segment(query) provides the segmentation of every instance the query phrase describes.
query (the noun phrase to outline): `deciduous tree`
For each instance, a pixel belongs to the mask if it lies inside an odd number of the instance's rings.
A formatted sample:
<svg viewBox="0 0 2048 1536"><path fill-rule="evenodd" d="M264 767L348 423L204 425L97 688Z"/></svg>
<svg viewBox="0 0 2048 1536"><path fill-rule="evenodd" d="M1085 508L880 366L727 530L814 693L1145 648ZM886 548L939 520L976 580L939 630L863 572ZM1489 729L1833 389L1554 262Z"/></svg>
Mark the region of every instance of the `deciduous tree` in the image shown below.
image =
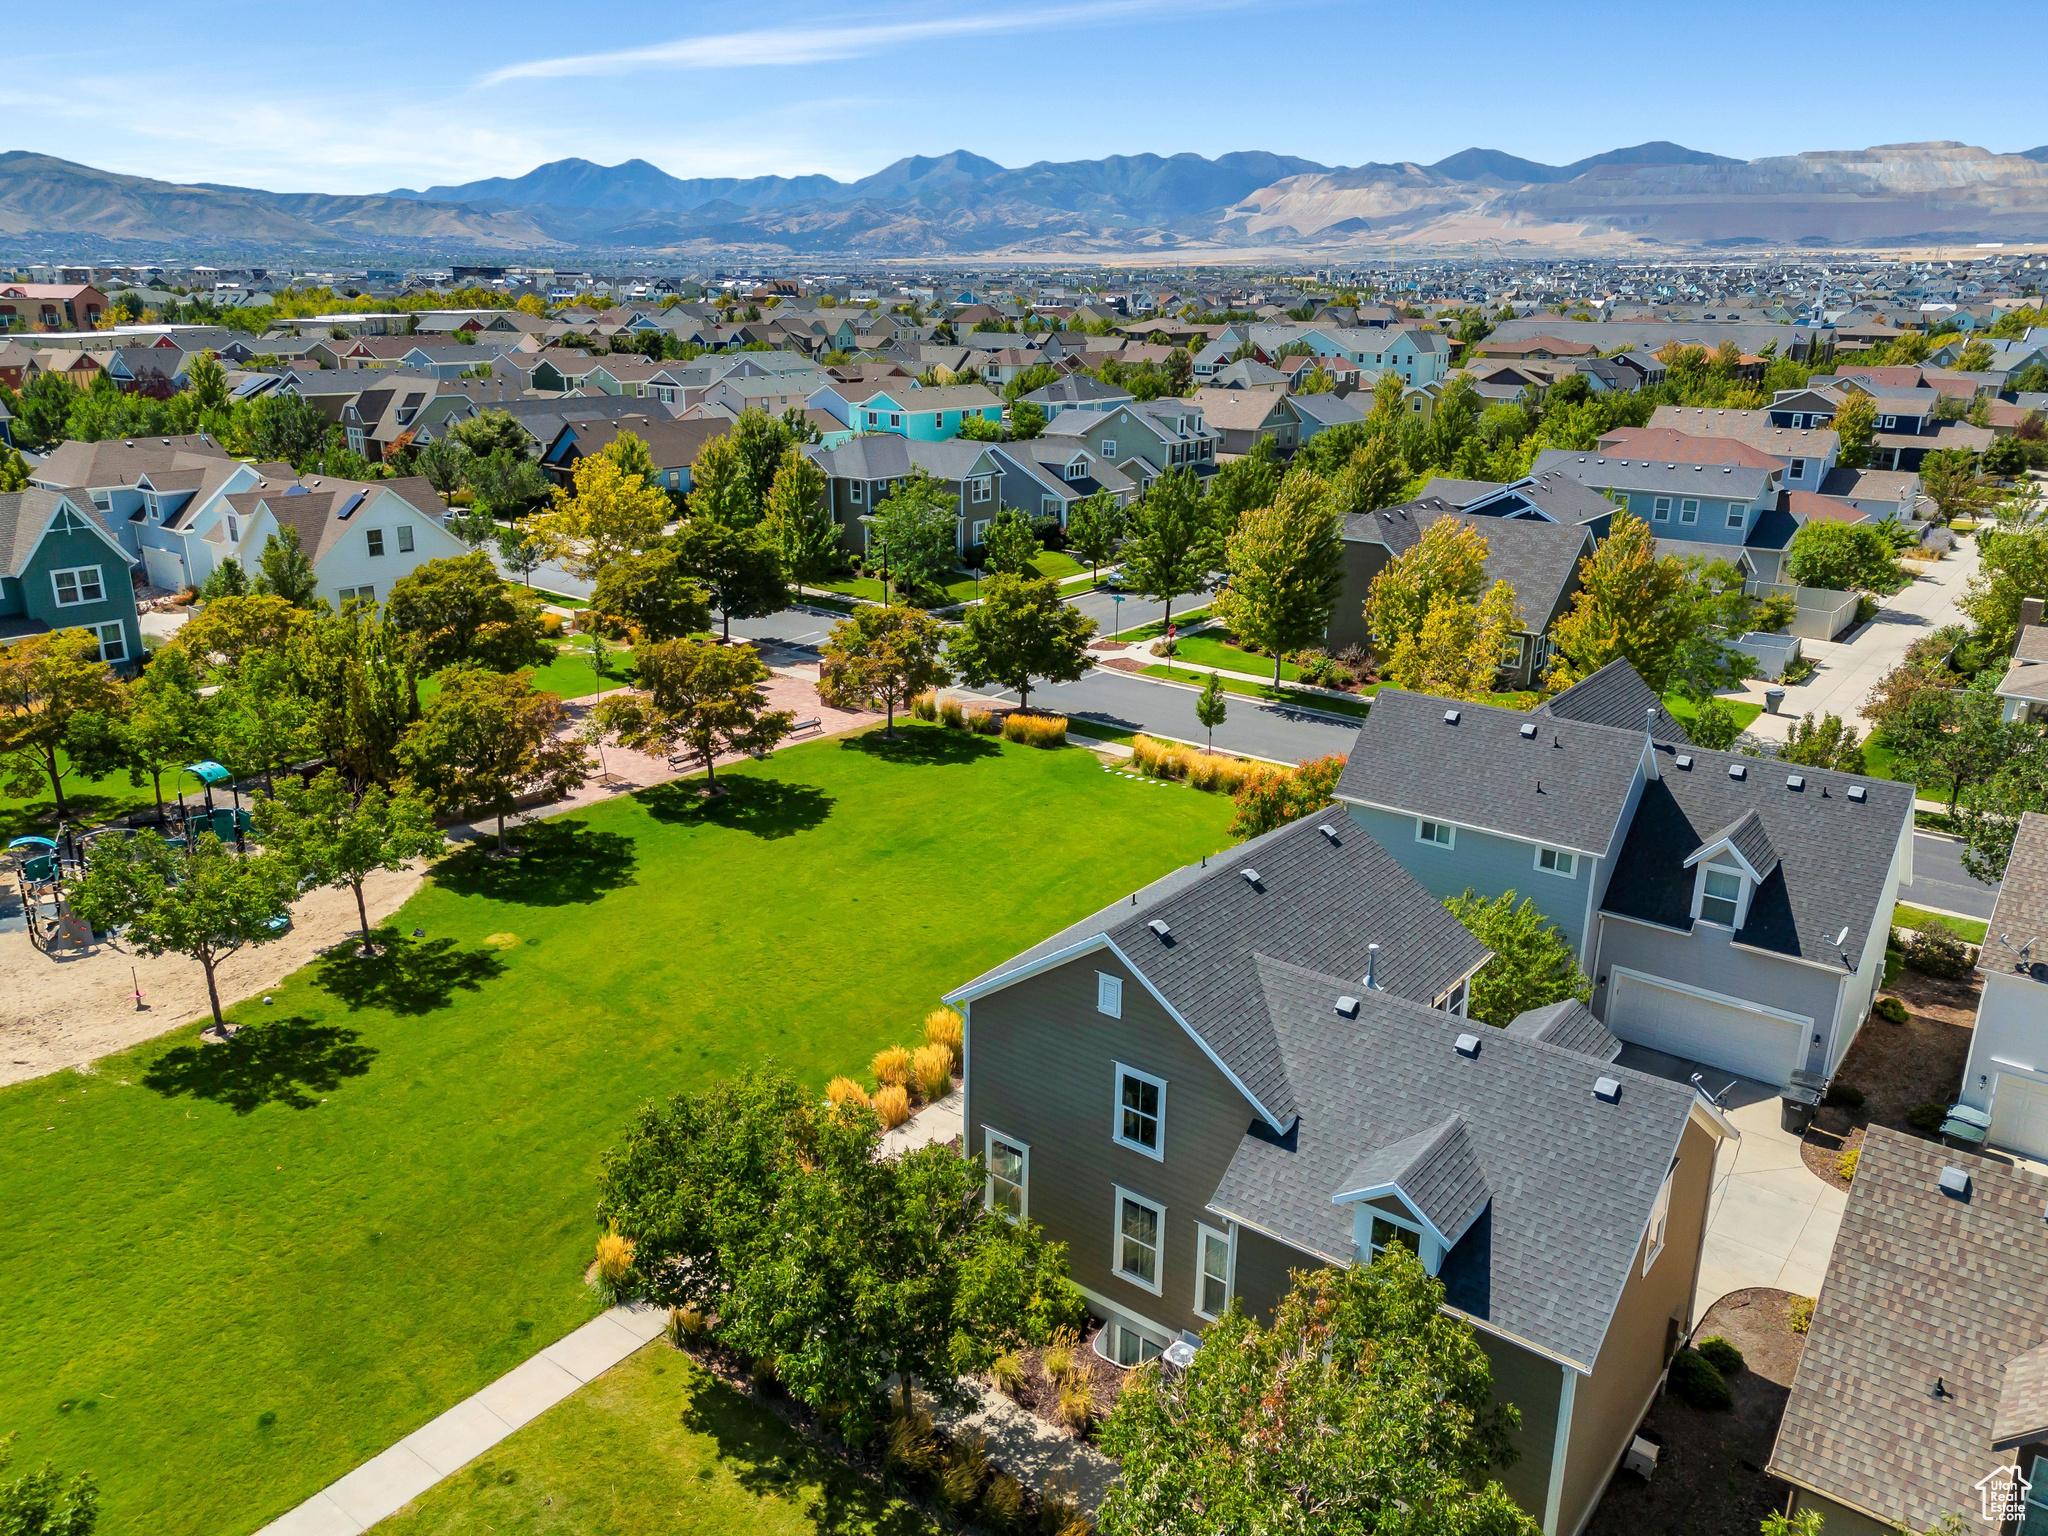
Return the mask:
<svg viewBox="0 0 2048 1536"><path fill-rule="evenodd" d="M1626 659L1656 693L1665 693L1699 616L1692 605L1676 600L1687 579L1684 567L1674 556L1658 557L1649 525L1625 511L1615 514L1609 538L1580 563L1580 588L1569 611L1552 626L1551 639L1556 652L1548 684L1554 691L1569 687L1615 659Z"/></svg>
<svg viewBox="0 0 2048 1536"><path fill-rule="evenodd" d="M118 710L96 722L101 727L99 751L92 753L73 752L86 772L97 778L115 767L127 770L131 783L139 785L147 774L160 822L164 814L162 775L207 754L211 732L208 709L199 693L200 675L187 652L175 645L161 648L138 677L122 686Z"/></svg>
<svg viewBox="0 0 2048 1536"><path fill-rule="evenodd" d="M478 550L465 556L427 560L393 585L385 606L385 621L409 643L418 671L433 672L450 665L470 663L503 673L546 664L555 653L544 637L540 605L531 595L508 588L488 555ZM415 688L412 708L418 708Z"/></svg>
<svg viewBox="0 0 2048 1536"><path fill-rule="evenodd" d="M2019 530L1983 529L1976 535L1980 553L1980 567L1971 577L1957 606L1975 623L1988 647L2009 653L2018 640L2021 604L2026 597L2048 595L2048 529L2038 525Z"/></svg>
<svg viewBox="0 0 2048 1536"><path fill-rule="evenodd" d="M1847 727L1839 716L1827 712L1818 723L1810 711L1792 725L1786 744L1779 755L1782 761L1850 773L1865 773L1864 751L1854 730Z"/></svg>
<svg viewBox="0 0 2048 1536"><path fill-rule="evenodd" d="M583 579L595 581L609 564L628 555L641 554L659 544L674 509L667 495L638 476L627 473L615 461L600 454L579 459L574 471L572 487L557 489L550 511L529 521L551 556Z"/></svg>
<svg viewBox="0 0 2048 1536"><path fill-rule="evenodd" d="M839 528L827 496L828 482L822 470L799 450L793 448L785 453L770 488L764 526L768 544L777 554L789 584L806 586L824 580L840 562Z"/></svg>
<svg viewBox="0 0 2048 1536"><path fill-rule="evenodd" d="M70 816L62 785L74 736L94 719L117 715L122 703L119 686L111 670L99 658L98 638L84 629L68 629L26 636L0 647L0 762L6 763L8 792L26 798L48 783L59 820Z"/></svg>
<svg viewBox="0 0 2048 1536"><path fill-rule="evenodd" d="M1883 594L1896 591L1904 582L1889 541L1873 523L1848 524L1816 518L1797 530L1787 552L1787 570L1800 585L1837 590L1860 590Z"/></svg>
<svg viewBox="0 0 2048 1536"><path fill-rule="evenodd" d="M760 685L772 675L751 645L719 645L679 638L642 647L635 657L641 691L605 701L595 708L605 727L629 747L669 753L682 744L705 765L708 795L724 794L715 781L715 760L718 755L766 753L787 736L795 723L792 712L772 709Z"/></svg>
<svg viewBox="0 0 2048 1536"><path fill-rule="evenodd" d="M1018 693L1020 708L1025 708L1034 678L1056 683L1076 680L1089 668L1086 645L1096 632L1096 622L1060 600L1056 583L1050 579L1029 580L999 573L983 585L983 601L967 610L947 649L948 661L970 686L981 687L993 682Z"/></svg>
<svg viewBox="0 0 2048 1536"><path fill-rule="evenodd" d="M893 711L920 693L950 681L941 659L946 628L928 614L904 604L883 608L865 604L836 624L821 651L820 700L836 708L861 709L881 706L887 714L885 734L893 738Z"/></svg>
<svg viewBox="0 0 2048 1536"><path fill-rule="evenodd" d="M374 784L356 796L336 771L322 772L308 787L290 779L256 805L255 828L265 848L280 855L293 867L299 880L351 891L357 901L363 946L371 942L363 882L376 870L398 870L413 859L429 857L444 843L425 803L403 788L392 795Z"/></svg>
<svg viewBox="0 0 2048 1536"><path fill-rule="evenodd" d="M1121 551L1126 582L1146 598L1163 602L1165 623L1170 626L1173 599L1203 590L1222 557L1222 538L1211 507L1205 504L1192 471L1182 467L1161 475L1132 513Z"/></svg>
<svg viewBox="0 0 2048 1536"><path fill-rule="evenodd" d="M556 799L579 789L589 775L582 747L558 734L567 715L558 697L535 690L529 673L500 674L460 665L442 673L440 690L398 744L397 756L413 786L429 804L442 811L473 808L496 817L497 852L506 853L505 820L523 795L540 793Z"/></svg>
<svg viewBox="0 0 2048 1536"><path fill-rule="evenodd" d="M739 528L693 515L684 521L667 546L675 551L677 570L707 589L719 612L724 637L729 639L731 619L759 617L779 612L788 604L789 594L780 558L764 531L756 527Z"/></svg>
<svg viewBox="0 0 2048 1536"><path fill-rule="evenodd" d="M1839 439L1839 463L1846 468L1864 468L1868 466L1872 439L1875 433L1876 413L1871 397L1853 392L1838 409L1831 424Z"/></svg>
<svg viewBox="0 0 2048 1536"><path fill-rule="evenodd" d="M1037 575L1031 564L1044 549L1028 520L1014 508L1004 508L991 519L984 535L987 569L992 573L1022 576Z"/></svg>
<svg viewBox="0 0 2048 1536"><path fill-rule="evenodd" d="M589 611L603 621L637 630L642 642L679 638L707 630L710 624L712 589L685 571L677 546L670 544L643 553L624 556L608 565L595 584L589 603Z"/></svg>
<svg viewBox="0 0 2048 1536"><path fill-rule="evenodd" d="M1099 490L1074 503L1068 510L1066 531L1069 546L1077 556L1089 562L1092 576L1099 581L1101 565L1114 558L1128 525L1129 512L1112 492Z"/></svg>
<svg viewBox="0 0 2048 1536"><path fill-rule="evenodd" d="M1591 984L1578 968L1571 943L1528 898L1517 904L1513 890L1489 900L1468 889L1463 895L1447 899L1445 905L1473 935L1495 953L1472 981L1468 1014L1496 1027L1504 1027L1523 1012L1567 999L1590 1000Z"/></svg>
<svg viewBox="0 0 2048 1536"><path fill-rule="evenodd" d="M953 567L957 557L959 499L926 472L918 470L901 480L865 521L870 559L880 561L886 591L902 599L939 584Z"/></svg>
<svg viewBox="0 0 2048 1536"><path fill-rule="evenodd" d="M1284 653L1322 641L1343 585L1343 559L1339 520L1328 504L1324 482L1313 476L1298 472L1285 478L1272 505L1245 512L1224 545L1228 581L1212 606L1234 633L1273 655L1273 687L1279 687Z"/></svg>
<svg viewBox="0 0 2048 1536"><path fill-rule="evenodd" d="M300 608L311 607L317 590L318 578L311 559L304 550L296 527L285 526L267 538L259 556L259 571L254 588L260 594L275 595Z"/></svg>
<svg viewBox="0 0 2048 1536"><path fill-rule="evenodd" d="M1227 720L1227 700L1220 676L1212 671L1207 675L1202 689L1195 702L1195 712L1198 723L1206 729L1208 750L1213 751L1213 730Z"/></svg>

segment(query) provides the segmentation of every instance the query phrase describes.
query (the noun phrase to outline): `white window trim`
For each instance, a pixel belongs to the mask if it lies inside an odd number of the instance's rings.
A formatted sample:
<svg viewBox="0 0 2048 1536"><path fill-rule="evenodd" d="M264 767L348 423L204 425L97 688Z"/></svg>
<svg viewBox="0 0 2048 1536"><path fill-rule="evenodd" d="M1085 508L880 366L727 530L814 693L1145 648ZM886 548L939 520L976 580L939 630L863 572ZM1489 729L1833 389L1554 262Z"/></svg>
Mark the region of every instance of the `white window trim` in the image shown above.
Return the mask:
<svg viewBox="0 0 2048 1536"><path fill-rule="evenodd" d="M1641 1273L1646 1276L1665 1247L1673 1185L1679 1161L1675 1158L1659 1191L1647 1226L1645 1251Z"/></svg>
<svg viewBox="0 0 2048 1536"><path fill-rule="evenodd" d="M1744 925L1754 888L1754 883L1745 871L1730 864L1719 864L1705 858L1697 867L1691 914L1694 921L1738 930ZM1732 924L1724 924L1703 915L1702 905L1706 895L1706 878L1710 870L1719 873L1733 875L1738 883L1735 919Z"/></svg>
<svg viewBox="0 0 2048 1536"><path fill-rule="evenodd" d="M1101 440L1097 455L1107 462L1114 462L1117 456L1117 447L1116 440L1112 438Z"/></svg>
<svg viewBox="0 0 2048 1536"><path fill-rule="evenodd" d="M55 569L50 572L54 601L58 607L86 606L95 603L107 601L107 587L102 566L94 565ZM59 577L70 576L74 578L74 590L81 594L68 602L63 598L58 583ZM99 588L99 596L84 597L86 582L80 578L90 572L91 584Z"/></svg>
<svg viewBox="0 0 2048 1536"><path fill-rule="evenodd" d="M1669 521L1672 509L1672 498L1664 496L1654 498L1653 509L1653 521Z"/></svg>
<svg viewBox="0 0 2048 1536"><path fill-rule="evenodd" d="M99 660L106 664L121 664L130 659L125 628L118 620L91 626L99 645ZM113 633L114 643L120 648L120 656L108 656L107 651L109 630Z"/></svg>
<svg viewBox="0 0 2048 1536"><path fill-rule="evenodd" d="M1167 1102L1167 1080L1117 1061L1114 1065L1112 1140L1120 1145L1159 1162L1164 1162L1165 1125ZM1126 1077L1135 1078L1156 1088L1158 1092L1157 1135L1158 1146L1154 1149L1134 1140L1126 1139L1122 1131L1123 1112L1122 1087Z"/></svg>
<svg viewBox="0 0 2048 1536"><path fill-rule="evenodd" d="M1554 877L1575 880L1578 855L1571 851L1538 844L1534 852L1533 866L1537 871ZM1569 861L1569 868L1546 867L1543 862L1544 853L1553 854L1553 862Z"/></svg>
<svg viewBox="0 0 2048 1536"><path fill-rule="evenodd" d="M1456 844L1456 827L1450 823L1432 818L1418 817L1416 822L1415 839L1418 843L1446 851L1454 851ZM1450 833L1449 841L1441 841L1425 835L1424 827L1433 827Z"/></svg>
<svg viewBox="0 0 2048 1536"><path fill-rule="evenodd" d="M382 558L385 554L382 527L365 529L367 556L371 558Z"/></svg>
<svg viewBox="0 0 2048 1536"><path fill-rule="evenodd" d="M849 499L852 504L858 505L863 504L864 487L860 481L851 481L849 485Z"/></svg>
<svg viewBox="0 0 2048 1536"><path fill-rule="evenodd" d="M972 546L981 546L985 544L985 536L990 520L986 519L972 521L970 533L970 541Z"/></svg>
<svg viewBox="0 0 2048 1536"><path fill-rule="evenodd" d="M979 476L971 482L972 488L971 501L976 504L985 503L992 499L993 492L991 476Z"/></svg>
<svg viewBox="0 0 2048 1536"><path fill-rule="evenodd" d="M1163 1295L1163 1276L1166 1229L1166 1206L1120 1185L1113 1185L1114 1195L1112 1213L1112 1272L1118 1279L1156 1295ZM1127 1200L1153 1210L1157 1218L1154 1249L1153 1281L1149 1283L1124 1268L1123 1206Z"/></svg>
<svg viewBox="0 0 2048 1536"><path fill-rule="evenodd" d="M1196 1226L1194 1297L1191 1308L1195 1315L1211 1322L1218 1320L1228 1308L1235 1293L1235 1263L1237 1255L1236 1228L1226 1230L1198 1222ZM1225 1291L1222 1309L1212 1313L1204 1310L1202 1304L1207 1273L1204 1267L1206 1244L1210 1238L1220 1239L1225 1245L1227 1254L1224 1279Z"/></svg>
<svg viewBox="0 0 2048 1536"><path fill-rule="evenodd" d="M1728 508L1727 519L1727 526L1736 530L1746 526L1749 509L1746 504L1736 503L1731 503Z"/></svg>
<svg viewBox="0 0 2048 1536"><path fill-rule="evenodd" d="M1097 972L1096 1011L1120 1020L1123 985L1122 978L1103 972Z"/></svg>
<svg viewBox="0 0 2048 1536"><path fill-rule="evenodd" d="M1418 1257L1426 1260L1434 1246L1425 1228L1412 1218L1396 1215L1368 1202L1362 1202L1360 1206L1362 1225L1360 1246L1363 1251L1363 1262L1370 1263L1379 1253L1371 1245L1372 1224L1375 1219L1382 1220L1412 1234L1416 1240L1415 1251Z"/></svg>
<svg viewBox="0 0 2048 1536"><path fill-rule="evenodd" d="M993 1144L999 1142L1018 1149L1022 1155L1022 1176L1019 1182L1019 1210L1017 1220L1028 1220L1029 1204L1030 1144L985 1125L984 1130L984 1160L986 1170L984 1198L985 1209L1007 1217L1008 1213L994 1200Z"/></svg>
<svg viewBox="0 0 2048 1536"><path fill-rule="evenodd" d="M415 531L409 523L402 523L396 526L396 545L398 553L414 553L416 545Z"/></svg>
<svg viewBox="0 0 2048 1536"><path fill-rule="evenodd" d="M1679 507L1679 523L1684 524L1697 524L1702 503L1697 498L1682 498Z"/></svg>

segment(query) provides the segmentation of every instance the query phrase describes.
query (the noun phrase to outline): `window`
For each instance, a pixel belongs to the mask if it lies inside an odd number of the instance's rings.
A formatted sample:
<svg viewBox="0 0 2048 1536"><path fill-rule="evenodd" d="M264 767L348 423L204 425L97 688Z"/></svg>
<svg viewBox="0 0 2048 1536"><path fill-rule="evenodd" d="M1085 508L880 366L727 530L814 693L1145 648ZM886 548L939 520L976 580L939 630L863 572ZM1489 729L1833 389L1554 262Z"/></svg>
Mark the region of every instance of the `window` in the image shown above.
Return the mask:
<svg viewBox="0 0 2048 1536"><path fill-rule="evenodd" d="M1789 461L1789 478L1796 480L1805 478L1806 459L1801 458L1794 458Z"/></svg>
<svg viewBox="0 0 2048 1536"><path fill-rule="evenodd" d="M1193 1311L1210 1320L1218 1319L1229 1306L1232 1272L1232 1246L1228 1233L1204 1225L1197 1224L1197 1262L1196 1295Z"/></svg>
<svg viewBox="0 0 2048 1536"><path fill-rule="evenodd" d="M1631 501L1629 493L1618 493L1612 498L1622 510L1631 510Z"/></svg>
<svg viewBox="0 0 2048 1536"><path fill-rule="evenodd" d="M120 663L126 661L128 653L125 630L119 622L92 626L99 643L100 652L99 659L105 663Z"/></svg>
<svg viewBox="0 0 2048 1536"><path fill-rule="evenodd" d="M1697 522L1701 503L1696 499L1683 499L1680 505L1680 523L1685 524L1692 524Z"/></svg>
<svg viewBox="0 0 2048 1536"><path fill-rule="evenodd" d="M1447 849L1454 847L1455 839L1455 830L1450 824L1423 819L1418 821L1417 839L1422 842L1431 844Z"/></svg>
<svg viewBox="0 0 2048 1536"><path fill-rule="evenodd" d="M1099 448L1100 455L1105 461L1114 462L1117 456L1117 445L1115 439L1103 439Z"/></svg>
<svg viewBox="0 0 2048 1536"><path fill-rule="evenodd" d="M230 544L238 544L240 536L238 519L231 514L226 516L225 520L226 538Z"/></svg>
<svg viewBox="0 0 2048 1536"><path fill-rule="evenodd" d="M934 429L942 430L944 426L944 412L934 412L933 421L933 425Z"/></svg>
<svg viewBox="0 0 2048 1536"><path fill-rule="evenodd" d="M111 492L106 490L95 490L90 493L90 498L94 506L103 513L111 513L113 504Z"/></svg>
<svg viewBox="0 0 2048 1536"><path fill-rule="evenodd" d="M971 541L974 546L982 546L985 542L985 536L990 520L985 519L974 521L971 526Z"/></svg>
<svg viewBox="0 0 2048 1536"><path fill-rule="evenodd" d="M1657 1195L1648 1225L1642 1271L1646 1276L1665 1245L1673 1181L1678 1164L1675 1160Z"/></svg>
<svg viewBox="0 0 2048 1536"><path fill-rule="evenodd" d="M889 424L891 428L901 428L902 424L902 414L899 412L891 412L889 418Z"/></svg>
<svg viewBox="0 0 2048 1536"><path fill-rule="evenodd" d="M990 1211L1005 1214L1014 1219L1024 1219L1029 1211L1027 1198L1029 1147L1011 1140L985 1127L987 1176L985 1204Z"/></svg>
<svg viewBox="0 0 2048 1536"><path fill-rule="evenodd" d="M1121 1018L1122 978L1105 973L1098 973L1097 1010L1111 1017Z"/></svg>
<svg viewBox="0 0 2048 1536"><path fill-rule="evenodd" d="M382 557L384 553L384 538L382 529L367 529L366 534L367 549L370 557Z"/></svg>
<svg viewBox="0 0 2048 1536"><path fill-rule="evenodd" d="M354 600L374 601L374 586L365 585L357 587L344 587L338 589L338 599L344 605Z"/></svg>
<svg viewBox="0 0 2048 1536"><path fill-rule="evenodd" d="M1730 503L1727 513L1727 527L1734 529L1739 529L1745 527L1748 509L1746 505Z"/></svg>
<svg viewBox="0 0 2048 1536"><path fill-rule="evenodd" d="M1117 1323L1113 1325L1115 1358L1118 1365L1125 1368L1132 1368L1160 1357L1163 1351L1159 1344L1128 1325Z"/></svg>
<svg viewBox="0 0 2048 1536"><path fill-rule="evenodd" d="M1881 418L1880 425L1881 429L1889 431L1895 429L1897 422L1897 418L1892 415L1886 415Z"/></svg>
<svg viewBox="0 0 2048 1536"><path fill-rule="evenodd" d="M1162 1290L1159 1275L1159 1252L1165 1207L1118 1187L1116 1191L1116 1225L1114 1235L1114 1269L1120 1276L1157 1294Z"/></svg>
<svg viewBox="0 0 2048 1536"><path fill-rule="evenodd" d="M1088 467L1085 459L1077 457L1065 466L1065 478L1070 481L1080 481L1088 476Z"/></svg>
<svg viewBox="0 0 2048 1536"><path fill-rule="evenodd" d="M856 505L861 504L863 500L864 486L859 482L849 482L849 500Z"/></svg>
<svg viewBox="0 0 2048 1536"><path fill-rule="evenodd" d="M105 594L100 566L60 569L51 573L57 607L66 607L103 601Z"/></svg>
<svg viewBox="0 0 2048 1536"><path fill-rule="evenodd" d="M871 427L877 425L878 417L875 411L866 412L867 424Z"/></svg>
<svg viewBox="0 0 2048 1536"><path fill-rule="evenodd" d="M1706 870L1702 887L1699 915L1703 920L1729 927L1736 926L1742 886L1742 877L1738 872L1709 866Z"/></svg>
<svg viewBox="0 0 2048 1536"><path fill-rule="evenodd" d="M1536 856L1536 869L1569 878L1574 877L1576 856L1571 852L1549 847L1539 847Z"/></svg>
<svg viewBox="0 0 2048 1536"><path fill-rule="evenodd" d="M1063 510L1062 504L1059 498L1051 495L1042 495L1041 500L1041 515L1045 517L1060 518Z"/></svg>
<svg viewBox="0 0 2048 1536"><path fill-rule="evenodd" d="M987 476L975 478L971 483L971 500L975 503L987 503L992 497L992 478Z"/></svg>
<svg viewBox="0 0 2048 1536"><path fill-rule="evenodd" d="M1163 1162L1163 1105L1166 1081L1118 1063L1116 1067L1117 1098L1113 1138L1118 1143Z"/></svg>
<svg viewBox="0 0 2048 1536"><path fill-rule="evenodd" d="M1370 1255L1376 1259L1389 1245L1398 1244L1407 1248L1411 1253L1420 1254L1420 1229L1412 1223L1375 1211L1371 1218L1370 1237Z"/></svg>
<svg viewBox="0 0 2048 1536"><path fill-rule="evenodd" d="M1671 497L1656 497L1654 503L1653 520L1658 521L1669 521L1671 509Z"/></svg>
<svg viewBox="0 0 2048 1536"><path fill-rule="evenodd" d="M403 553L411 553L415 550L414 530L410 524L402 524L396 528L397 549Z"/></svg>

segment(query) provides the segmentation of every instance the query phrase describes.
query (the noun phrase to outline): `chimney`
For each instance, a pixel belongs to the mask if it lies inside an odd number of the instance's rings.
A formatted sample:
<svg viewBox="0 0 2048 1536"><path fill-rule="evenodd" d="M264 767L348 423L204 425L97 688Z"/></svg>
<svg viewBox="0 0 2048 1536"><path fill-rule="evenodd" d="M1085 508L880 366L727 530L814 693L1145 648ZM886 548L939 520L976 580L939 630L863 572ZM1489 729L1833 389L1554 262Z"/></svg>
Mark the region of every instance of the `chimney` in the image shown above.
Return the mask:
<svg viewBox="0 0 2048 1536"><path fill-rule="evenodd" d="M2040 597L2028 597L2022 599L2020 607L2020 625L2023 630L2026 626L2043 624L2044 615L2044 599Z"/></svg>

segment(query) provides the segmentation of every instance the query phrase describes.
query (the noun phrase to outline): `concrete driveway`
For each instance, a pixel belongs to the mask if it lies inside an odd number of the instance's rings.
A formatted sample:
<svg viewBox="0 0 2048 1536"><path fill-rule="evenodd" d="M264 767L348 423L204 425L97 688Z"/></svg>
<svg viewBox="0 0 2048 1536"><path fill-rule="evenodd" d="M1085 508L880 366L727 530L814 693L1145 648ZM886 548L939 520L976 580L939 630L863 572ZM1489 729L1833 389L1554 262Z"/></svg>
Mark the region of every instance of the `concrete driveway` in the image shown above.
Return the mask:
<svg viewBox="0 0 2048 1536"><path fill-rule="evenodd" d="M1872 620L1839 642L1803 642L1802 651L1818 663L1818 672L1806 683L1788 687L1779 716L1761 715L1750 728L1757 736L1785 740L1792 722L1810 711L1818 717L1831 711L1864 734L1870 727L1861 710L1873 687L1897 664L1912 641L1945 625L1962 621L1955 604L1980 563L1974 538L1962 538L1953 551L1888 600ZM1744 685L1746 695L1760 704L1769 683L1754 677Z"/></svg>
<svg viewBox="0 0 2048 1536"><path fill-rule="evenodd" d="M1625 1046L1619 1064L1683 1083L1698 1071L1709 1090L1722 1095L1723 1112L1741 1134L1723 1143L1718 1154L1693 1313L1697 1320L1723 1295L1743 1288L1774 1288L1809 1297L1818 1296L1846 1206L1846 1193L1829 1186L1802 1164L1799 1139L1780 1128L1780 1105L1773 1088L1718 1069L1640 1047Z"/></svg>

